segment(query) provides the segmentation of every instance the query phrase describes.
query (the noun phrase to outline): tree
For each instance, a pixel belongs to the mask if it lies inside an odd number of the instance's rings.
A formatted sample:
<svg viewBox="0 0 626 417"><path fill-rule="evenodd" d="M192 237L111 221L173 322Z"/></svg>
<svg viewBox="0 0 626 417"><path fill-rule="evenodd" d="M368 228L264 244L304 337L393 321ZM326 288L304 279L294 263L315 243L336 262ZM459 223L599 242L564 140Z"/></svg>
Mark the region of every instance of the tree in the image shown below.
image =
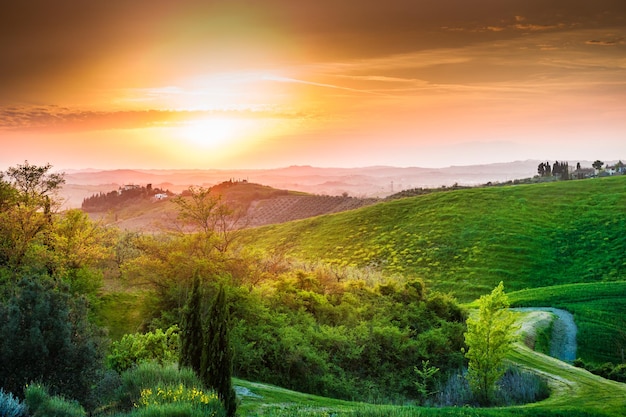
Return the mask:
<svg viewBox="0 0 626 417"><path fill-rule="evenodd" d="M201 364L204 342L203 335L202 316L202 304L200 288L200 279L197 275L194 279L191 295L183 311L180 340L181 343L179 361L179 367L190 367L197 375L201 374Z"/></svg>
<svg viewBox="0 0 626 417"><path fill-rule="evenodd" d="M190 187L184 195L177 197L171 200L179 207L178 219L180 220L195 230L199 230L208 245L209 249L216 249L221 253L225 253L237 236L237 227L240 226L245 216L240 212L234 210L221 200L221 195L212 193L210 188L198 187Z"/></svg>
<svg viewBox="0 0 626 417"><path fill-rule="evenodd" d="M65 181L62 174L50 173L52 165L37 166L31 165L27 161L22 165L11 167L4 173L0 172L0 228L0 266L4 266L16 276L21 268L27 263L27 255L31 252L36 251L37 244L44 249L48 243L47 234L52 224L52 213L60 204L56 198L56 193ZM38 260L43 257L33 255L32 259Z"/></svg>
<svg viewBox="0 0 626 417"><path fill-rule="evenodd" d="M113 254L112 248L114 238L112 230L105 228L89 219L88 215L77 209L67 211L55 221L49 235L49 242L52 249L50 270L54 276L60 278L69 283L71 291L94 296L101 286L102 278L96 267L100 265L106 260L113 260Z"/></svg>
<svg viewBox="0 0 626 417"><path fill-rule="evenodd" d="M514 340L514 317L508 309L509 303L501 281L498 286L488 295L482 296L479 300L479 310L477 316L471 316L467 321L467 331L465 335L465 341L468 347L466 356L469 360L468 380L473 393L481 404L486 405L492 401L496 383L504 373L503 361L509 351Z"/></svg>
<svg viewBox="0 0 626 417"><path fill-rule="evenodd" d="M232 362L233 356L231 347L229 341L229 316L224 287L220 286L216 298L212 305L209 313L207 331L205 335L204 344L202 353L200 378L208 389L213 389L223 403L229 417L234 416L236 411L236 395L232 385Z"/></svg>
<svg viewBox="0 0 626 417"><path fill-rule="evenodd" d="M601 170L603 165L605 163L599 160L596 160L592 163L592 167L597 170Z"/></svg>
<svg viewBox="0 0 626 417"><path fill-rule="evenodd" d="M21 392L25 385L33 381L38 381L54 389L54 395L60 394L83 402L88 400L91 387L95 382L98 372L102 367L102 338L98 330L88 320L88 310L85 298L76 298L69 294L65 285L45 276L29 276L21 279L12 290L7 290L6 298L0 302L0 384L4 389L16 393Z"/></svg>

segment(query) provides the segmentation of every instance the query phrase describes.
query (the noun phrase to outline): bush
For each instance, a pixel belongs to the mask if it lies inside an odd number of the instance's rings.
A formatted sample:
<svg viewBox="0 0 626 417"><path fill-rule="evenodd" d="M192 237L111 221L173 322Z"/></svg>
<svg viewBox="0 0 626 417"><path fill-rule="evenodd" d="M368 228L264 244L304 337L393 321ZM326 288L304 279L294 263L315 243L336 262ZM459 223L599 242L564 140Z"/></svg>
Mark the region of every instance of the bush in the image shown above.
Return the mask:
<svg viewBox="0 0 626 417"><path fill-rule="evenodd" d="M126 334L120 341L112 343L110 353L107 357L107 363L110 368L118 372L122 372L142 362L154 361L162 364L175 361L178 357L179 334L177 326L172 326L164 332L160 329L143 334Z"/></svg>
<svg viewBox="0 0 626 417"><path fill-rule="evenodd" d="M0 417L21 417L27 415L27 409L26 405L20 402L18 398L14 397L12 393L6 392L0 387Z"/></svg>
<svg viewBox="0 0 626 417"><path fill-rule="evenodd" d="M546 381L535 374L515 368L509 368L498 383L496 401L501 405L518 405L537 402L548 397L550 393L548 385Z"/></svg>
<svg viewBox="0 0 626 417"><path fill-rule="evenodd" d="M496 389L494 393L493 405L503 406L520 405L539 401L549 396L549 388L546 382L538 376L529 372L521 370L517 368L512 367L507 369L502 377L496 384ZM451 375L438 393L434 402L435 406L458 406L471 405L475 406L479 404L476 397L473 395L465 376L465 371L460 371Z"/></svg>
<svg viewBox="0 0 626 417"><path fill-rule="evenodd" d="M25 391L25 402L32 417L83 417L87 415L81 405L75 401L68 400L60 396L50 396L47 390L44 386L38 384L28 385Z"/></svg>
<svg viewBox="0 0 626 417"><path fill-rule="evenodd" d="M155 363L143 363L122 373L121 377L122 381L117 398L119 406L124 410L130 410L141 401L142 391L146 389L153 389L157 387L174 386L182 385L183 387L191 389L195 387L201 387L202 383L192 370L186 368L180 369L174 364L166 365L162 365Z"/></svg>

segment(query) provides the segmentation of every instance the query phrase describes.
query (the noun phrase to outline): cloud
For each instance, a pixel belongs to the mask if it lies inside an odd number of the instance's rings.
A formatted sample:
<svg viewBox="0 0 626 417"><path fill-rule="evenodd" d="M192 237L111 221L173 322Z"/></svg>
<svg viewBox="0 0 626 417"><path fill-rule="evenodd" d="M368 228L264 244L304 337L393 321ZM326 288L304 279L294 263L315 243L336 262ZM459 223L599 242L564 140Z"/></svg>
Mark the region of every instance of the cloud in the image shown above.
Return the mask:
<svg viewBox="0 0 626 417"><path fill-rule="evenodd" d="M117 129L130 129L174 125L188 120L215 117L252 118L311 118L311 114L301 114L296 112L258 111L241 110L199 111L157 110L133 111L88 111L50 105L52 106L22 107L8 107L0 108L0 131L20 131L41 130L62 132L73 131L87 131Z"/></svg>
<svg viewBox="0 0 626 417"><path fill-rule="evenodd" d="M611 39L599 40L597 39L591 40L584 42L588 45L610 46L623 45L625 42L624 38L616 38L615 39Z"/></svg>

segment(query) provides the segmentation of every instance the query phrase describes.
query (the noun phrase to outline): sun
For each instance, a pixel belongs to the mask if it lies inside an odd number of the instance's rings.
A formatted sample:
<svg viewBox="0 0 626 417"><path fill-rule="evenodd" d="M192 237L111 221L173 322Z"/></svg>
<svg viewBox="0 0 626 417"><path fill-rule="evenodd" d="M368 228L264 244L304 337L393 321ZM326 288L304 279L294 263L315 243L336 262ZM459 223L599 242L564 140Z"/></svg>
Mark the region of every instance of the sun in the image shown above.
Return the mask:
<svg viewBox="0 0 626 417"><path fill-rule="evenodd" d="M198 120L193 120L187 121L178 129L180 138L189 144L197 148L210 149L220 148L229 145L244 138L249 132L249 124L244 120L235 118L215 117Z"/></svg>

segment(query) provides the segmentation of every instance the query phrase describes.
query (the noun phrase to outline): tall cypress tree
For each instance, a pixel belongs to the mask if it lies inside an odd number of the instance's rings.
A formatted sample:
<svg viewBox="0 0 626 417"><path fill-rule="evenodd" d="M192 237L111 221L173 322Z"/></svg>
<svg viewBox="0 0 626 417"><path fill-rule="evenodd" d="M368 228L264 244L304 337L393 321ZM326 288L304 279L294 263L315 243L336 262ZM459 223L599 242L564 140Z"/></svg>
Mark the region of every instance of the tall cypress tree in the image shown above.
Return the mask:
<svg viewBox="0 0 626 417"><path fill-rule="evenodd" d="M204 342L203 339L202 313L202 304L200 286L200 278L195 275L191 294L183 312L180 341L181 345L180 349L179 366L191 368L197 375L201 375L201 361Z"/></svg>
<svg viewBox="0 0 626 417"><path fill-rule="evenodd" d="M200 377L207 388L215 390L227 411L227 416L235 416L237 406L236 401L236 395L232 385L232 352L229 342L229 317L224 287L220 286L218 293L209 313L207 331L204 341L204 347L202 351L201 370Z"/></svg>

